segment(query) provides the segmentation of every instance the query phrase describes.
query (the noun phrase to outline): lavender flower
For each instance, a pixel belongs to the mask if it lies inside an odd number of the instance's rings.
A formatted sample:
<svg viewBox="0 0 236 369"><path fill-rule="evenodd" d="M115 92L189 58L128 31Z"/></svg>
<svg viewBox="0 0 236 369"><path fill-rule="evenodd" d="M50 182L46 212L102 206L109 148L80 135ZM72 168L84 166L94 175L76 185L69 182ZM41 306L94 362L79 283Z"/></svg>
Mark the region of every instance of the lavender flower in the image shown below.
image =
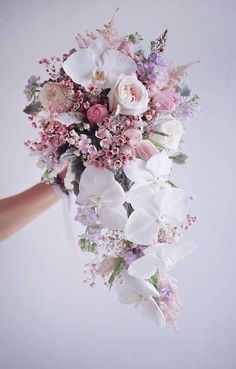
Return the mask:
<svg viewBox="0 0 236 369"><path fill-rule="evenodd" d="M23 91L26 96L27 100L30 101L31 101L33 97L35 100L35 92L36 94L38 87L39 89L39 83L40 77L35 77L37 76L32 75L28 80L26 85L24 91Z"/></svg>
<svg viewBox="0 0 236 369"><path fill-rule="evenodd" d="M182 97L174 112L173 111L173 116L177 119L184 121L192 118L200 110L199 105L199 97L196 95L195 95L189 100L185 99L187 98Z"/></svg>
<svg viewBox="0 0 236 369"><path fill-rule="evenodd" d="M152 53L144 62L139 62L138 65L137 73L140 79L144 81L144 80L148 80L151 82L165 82L168 78L168 64L167 64L162 56L156 53Z"/></svg>
<svg viewBox="0 0 236 369"><path fill-rule="evenodd" d="M91 226L97 223L98 218L96 213L95 213L94 209L84 205L77 201L76 203L78 206L77 210L77 214L75 218L76 221L78 221L85 226Z"/></svg>

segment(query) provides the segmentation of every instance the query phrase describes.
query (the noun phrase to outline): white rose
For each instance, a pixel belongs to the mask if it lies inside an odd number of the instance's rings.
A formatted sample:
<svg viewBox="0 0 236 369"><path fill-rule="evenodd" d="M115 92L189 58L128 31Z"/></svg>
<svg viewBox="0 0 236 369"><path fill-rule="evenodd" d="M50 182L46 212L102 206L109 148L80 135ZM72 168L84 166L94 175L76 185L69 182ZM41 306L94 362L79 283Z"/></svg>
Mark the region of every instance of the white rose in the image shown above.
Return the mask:
<svg viewBox="0 0 236 369"><path fill-rule="evenodd" d="M49 82L45 84L44 85L39 94L39 99L42 105L45 109L49 109L50 107L57 111L62 112L66 111L70 109L73 103L72 99L72 96L69 97L67 91L61 87L62 86L58 83Z"/></svg>
<svg viewBox="0 0 236 369"><path fill-rule="evenodd" d="M108 95L109 101L109 107L111 111L119 108L119 113L126 115L139 115L147 111L148 107L148 92L145 87L137 78L136 73L128 76L121 74L111 89Z"/></svg>
<svg viewBox="0 0 236 369"><path fill-rule="evenodd" d="M166 134L169 136L163 136L158 134L152 135L152 138L154 138L168 150L174 151L178 151L181 138L184 132L184 129L182 123L178 120L171 117L170 119L169 116L166 120L162 120L157 122L156 129L158 131Z"/></svg>

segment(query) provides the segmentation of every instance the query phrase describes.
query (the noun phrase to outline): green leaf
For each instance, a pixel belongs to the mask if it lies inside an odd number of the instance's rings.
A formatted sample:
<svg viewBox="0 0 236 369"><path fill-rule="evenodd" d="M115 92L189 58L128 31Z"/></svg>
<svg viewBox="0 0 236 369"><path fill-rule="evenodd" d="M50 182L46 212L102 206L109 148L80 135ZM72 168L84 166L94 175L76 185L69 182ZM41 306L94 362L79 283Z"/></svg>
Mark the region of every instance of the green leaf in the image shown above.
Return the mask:
<svg viewBox="0 0 236 369"><path fill-rule="evenodd" d="M185 164L187 159L188 159L188 156L187 155L183 153L179 153L178 155L170 157L170 159L172 159L174 163L179 164Z"/></svg>
<svg viewBox="0 0 236 369"><path fill-rule="evenodd" d="M157 133L157 134L165 137L169 137L169 135L163 132L157 131L154 132Z"/></svg>
<svg viewBox="0 0 236 369"><path fill-rule="evenodd" d="M146 138L152 143L154 143L152 144L158 148L158 149L165 150L165 147L161 144L155 140L154 140L150 138Z"/></svg>
<svg viewBox="0 0 236 369"><path fill-rule="evenodd" d="M83 252L89 252L94 253L96 250L96 244L91 242L91 241L85 238L80 240L80 247Z"/></svg>
<svg viewBox="0 0 236 369"><path fill-rule="evenodd" d="M110 277L108 281L109 287L110 290L111 288L116 276L122 271L125 265L125 260L121 257L116 257L115 262L114 260L113 270Z"/></svg>
<svg viewBox="0 0 236 369"><path fill-rule="evenodd" d="M24 108L23 112L27 114L32 114L38 112L42 109L42 106L40 102L32 102L32 103L28 105Z"/></svg>
<svg viewBox="0 0 236 369"><path fill-rule="evenodd" d="M150 283L154 285L154 287L157 287L158 280L159 278L159 274L158 269L155 274L150 278L148 280Z"/></svg>
<svg viewBox="0 0 236 369"><path fill-rule="evenodd" d="M172 187L177 188L177 187L172 181L168 180L167 183L169 183Z"/></svg>

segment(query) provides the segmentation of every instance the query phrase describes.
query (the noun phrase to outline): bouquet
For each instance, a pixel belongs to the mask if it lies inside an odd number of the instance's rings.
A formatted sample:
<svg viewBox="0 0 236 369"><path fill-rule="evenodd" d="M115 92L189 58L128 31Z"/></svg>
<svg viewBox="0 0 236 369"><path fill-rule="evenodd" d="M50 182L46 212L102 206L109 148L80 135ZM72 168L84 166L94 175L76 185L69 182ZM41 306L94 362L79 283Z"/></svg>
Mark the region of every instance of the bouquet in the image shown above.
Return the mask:
<svg viewBox="0 0 236 369"><path fill-rule="evenodd" d="M55 183L61 170L66 166L67 172L64 181L65 190L75 194L77 210L75 220L84 225L84 233L79 235L80 250L94 254L92 262L86 264L88 285L94 286L96 277L100 276L109 288L115 288L119 301L126 304L133 304L162 327L169 321L177 330L177 318L182 306L178 293L177 282L170 274L174 266L187 255L193 252L197 246L193 243L178 243L182 232L190 227L197 219L189 213L191 196L170 180L172 163L183 164L188 157L179 149L185 128L183 122L193 117L198 110L199 97L191 91L185 79L192 63L176 67L165 59L164 54L167 38L167 29L162 35L151 42L149 48L142 48L142 38L138 32L124 36L120 35L115 27L115 14L109 23L94 33L76 35L77 47L59 57L44 58L38 62L46 68L48 79L42 82L39 77L31 76L24 91L29 102L23 111L28 114L30 123L37 129L38 139L25 142L31 153L38 156L38 166L46 168L41 180L48 184Z"/></svg>

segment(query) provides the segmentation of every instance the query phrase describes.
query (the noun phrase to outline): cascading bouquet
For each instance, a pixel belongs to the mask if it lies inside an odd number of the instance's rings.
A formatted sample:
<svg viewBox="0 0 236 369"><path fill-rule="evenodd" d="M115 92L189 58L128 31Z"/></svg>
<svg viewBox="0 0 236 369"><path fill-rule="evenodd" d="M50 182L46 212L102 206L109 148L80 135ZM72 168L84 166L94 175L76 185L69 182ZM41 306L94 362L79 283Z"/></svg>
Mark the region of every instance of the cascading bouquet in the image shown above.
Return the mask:
<svg viewBox="0 0 236 369"><path fill-rule="evenodd" d="M169 179L172 163L184 163L187 157L179 148L184 129L182 122L190 118L198 111L198 96L192 93L186 82L187 71L193 63L176 67L163 57L168 32L151 42L148 51L141 48L142 37L137 33L122 37L115 28L114 16L109 23L94 33L76 36L78 47L60 57L44 58L38 62L44 65L49 76L48 80L41 82L39 77L31 76L24 91L30 103L24 110L33 126L39 130L37 140L25 142L32 154L39 156L38 166L46 168L41 180L48 184L54 183L63 167L68 166L64 183L67 190L75 194L78 212L75 219L84 225L84 233L78 237L82 251L94 253L94 260L87 264L87 281L92 287L98 275L104 279L106 285L115 287L120 302L134 304L162 327L168 320L177 328L176 319L182 308L175 279L169 273L174 265L197 247L192 243L178 243L182 231L188 229L197 219L189 214L190 196Z"/></svg>

